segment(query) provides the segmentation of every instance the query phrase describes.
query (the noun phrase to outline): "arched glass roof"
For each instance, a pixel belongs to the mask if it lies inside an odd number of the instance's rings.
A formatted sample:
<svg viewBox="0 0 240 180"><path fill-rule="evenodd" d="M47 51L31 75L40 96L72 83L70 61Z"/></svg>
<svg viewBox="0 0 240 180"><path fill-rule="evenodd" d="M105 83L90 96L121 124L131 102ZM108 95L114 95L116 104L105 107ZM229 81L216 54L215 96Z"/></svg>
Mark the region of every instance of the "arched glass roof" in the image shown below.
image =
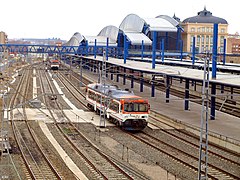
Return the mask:
<svg viewBox="0 0 240 180"><path fill-rule="evenodd" d="M126 16L123 20L119 27L119 29L120 29L124 32L132 32L137 33L135 32L141 33L144 25L144 20L137 15L135 14L130 14Z"/></svg>
<svg viewBox="0 0 240 180"><path fill-rule="evenodd" d="M144 19L150 31L156 31L161 32L159 31L166 32L177 32L179 24L179 22L178 22L173 18L169 16L165 15L161 15L154 18L146 18Z"/></svg>
<svg viewBox="0 0 240 180"><path fill-rule="evenodd" d="M97 45L100 46L106 46L107 40L108 37L109 39L109 46L117 46L117 40L119 31L120 29L123 33L125 35L132 45L141 45L143 40L144 45L151 45L152 43L151 39L143 33L144 26L148 28L148 30L153 31L173 32L177 32L180 23L170 16L164 15L157 16L156 18L146 18L144 19L135 14L128 14L123 20L118 28L112 25L104 27L99 33L97 36L83 36L79 33L78 32L74 34L71 38L66 44L66 45L73 46L79 46L80 44L83 40L88 41L89 46L94 46L95 44L95 40L97 41Z"/></svg>
<svg viewBox="0 0 240 180"><path fill-rule="evenodd" d="M109 25L111 26L106 26L106 27L102 29L98 35L98 36L102 36L107 37L113 41L115 41L116 43L117 39L119 30L120 29L115 26Z"/></svg>
<svg viewBox="0 0 240 180"><path fill-rule="evenodd" d="M120 31L121 29L127 37L127 38L131 43L133 45L141 45L143 40L145 45L151 45L152 43L152 42L143 32L142 34L143 28L145 21L137 15L133 14L130 14L126 16L122 22L119 27Z"/></svg>
<svg viewBox="0 0 240 180"><path fill-rule="evenodd" d="M85 36L85 37L88 42L88 43L90 46L94 46L95 44L95 39L97 44L99 46L106 46L107 42L107 38L109 38L109 42L108 40L109 46L117 46L117 40L119 29L117 27L110 25L111 26L107 26L102 29L97 36Z"/></svg>
<svg viewBox="0 0 240 180"><path fill-rule="evenodd" d="M74 34L70 39L70 40L63 45L67 46L79 46L81 42L85 39L79 32L78 32L74 33Z"/></svg>
<svg viewBox="0 0 240 180"><path fill-rule="evenodd" d="M175 19L174 18L167 15L160 15L155 18L160 18L164 19L170 23L175 27L177 27L179 24L179 22Z"/></svg>

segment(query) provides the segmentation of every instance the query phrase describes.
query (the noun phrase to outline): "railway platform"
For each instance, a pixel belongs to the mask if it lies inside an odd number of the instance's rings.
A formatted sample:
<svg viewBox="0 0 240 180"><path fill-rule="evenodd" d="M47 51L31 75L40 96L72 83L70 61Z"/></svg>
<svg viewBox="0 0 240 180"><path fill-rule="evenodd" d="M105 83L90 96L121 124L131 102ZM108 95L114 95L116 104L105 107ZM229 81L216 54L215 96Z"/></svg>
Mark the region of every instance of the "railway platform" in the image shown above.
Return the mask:
<svg viewBox="0 0 240 180"><path fill-rule="evenodd" d="M131 88L131 81L127 79L125 85L123 85L123 81L121 77L118 83L114 75L114 81L110 80L110 77L107 78L107 83L113 84L123 89L127 89L132 90L135 94L143 97L148 99L151 105L151 109L164 115L170 118L175 121L198 130L198 132L201 125L201 105L197 104L193 102L190 102L188 110L184 110L184 100L179 98L172 95L170 96L169 103L166 103L166 97L165 92L162 92L155 89L155 97L151 97L151 87L144 86L143 92L140 92L140 85L137 83L134 84L134 88ZM234 144L240 144L240 118L221 112L216 109L216 116L215 120L209 120L209 133L214 136L218 139L230 141ZM239 76L229 74L228 78L224 73L219 77L218 81L225 82L231 84L240 85ZM151 69L149 64L143 64L139 62L129 62L123 66L135 67L133 68ZM82 76L88 76L86 77L91 78L93 82L97 82L98 74L96 73L85 70ZM187 69L188 73L185 73L186 76L194 76L199 79L204 72L195 72L193 73L191 69ZM185 71L178 67L180 69L174 69L174 73L178 71ZM166 70L165 66L165 71L171 72L173 69ZM120 62L114 61L115 64ZM122 65L124 63L119 63Z"/></svg>
<svg viewBox="0 0 240 180"><path fill-rule="evenodd" d="M153 70L152 65L152 63L147 62L127 60L125 64L123 59L121 59L109 57L107 62L106 60L106 63L110 66L116 66L125 68L137 71L141 71L154 74L158 74L159 73L166 76L171 76L177 78L187 78L191 80L202 81L203 77L203 73L204 74L202 70L186 67L161 64L156 64L155 68ZM220 84L237 87L240 88L240 75L238 74L227 73L217 72L216 78L212 78L212 73L210 70L209 75L209 81L216 84ZM84 57L90 60L102 62L102 56L98 56L95 58L91 56L87 57ZM239 70L240 73L240 67L232 67L228 67L228 70L234 71L232 70ZM183 64L188 62L177 62Z"/></svg>

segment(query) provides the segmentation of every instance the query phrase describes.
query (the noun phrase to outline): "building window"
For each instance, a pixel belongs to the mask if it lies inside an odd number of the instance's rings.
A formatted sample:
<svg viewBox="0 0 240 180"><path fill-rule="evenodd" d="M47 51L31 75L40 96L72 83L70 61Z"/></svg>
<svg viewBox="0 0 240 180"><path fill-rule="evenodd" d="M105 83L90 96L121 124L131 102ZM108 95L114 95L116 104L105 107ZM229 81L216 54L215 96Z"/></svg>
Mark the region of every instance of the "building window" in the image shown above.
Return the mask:
<svg viewBox="0 0 240 180"><path fill-rule="evenodd" d="M200 42L200 35L198 35L197 38L197 43L199 46Z"/></svg>
<svg viewBox="0 0 240 180"><path fill-rule="evenodd" d="M205 52L206 50L203 44L201 47L201 52Z"/></svg>
<svg viewBox="0 0 240 180"><path fill-rule="evenodd" d="M213 36L210 36L210 44L213 44Z"/></svg>
<svg viewBox="0 0 240 180"><path fill-rule="evenodd" d="M220 53L223 53L223 49L224 49L222 45L220 48Z"/></svg>
<svg viewBox="0 0 240 180"><path fill-rule="evenodd" d="M191 30L191 32L195 32L195 28L192 27Z"/></svg>
<svg viewBox="0 0 240 180"><path fill-rule="evenodd" d="M206 36L206 43L208 46L209 42L209 36Z"/></svg>
<svg viewBox="0 0 240 180"><path fill-rule="evenodd" d="M224 42L224 36L221 36L220 39L220 43L223 44Z"/></svg>
<svg viewBox="0 0 240 180"><path fill-rule="evenodd" d="M225 29L223 28L221 28L221 33L225 33Z"/></svg>
<svg viewBox="0 0 240 180"><path fill-rule="evenodd" d="M202 27L202 32L205 32L205 27Z"/></svg>
<svg viewBox="0 0 240 180"><path fill-rule="evenodd" d="M213 50L213 46L211 44L210 49L211 52Z"/></svg>
<svg viewBox="0 0 240 180"><path fill-rule="evenodd" d="M200 28L197 28L197 32L200 32Z"/></svg>
<svg viewBox="0 0 240 180"><path fill-rule="evenodd" d="M211 34L213 31L213 27L211 27L211 32L210 30Z"/></svg>
<svg viewBox="0 0 240 180"><path fill-rule="evenodd" d="M201 40L202 46L204 43L205 38L204 35L201 36Z"/></svg>
<svg viewBox="0 0 240 180"><path fill-rule="evenodd" d="M191 35L190 40L192 46L193 42L194 35Z"/></svg>
<svg viewBox="0 0 240 180"><path fill-rule="evenodd" d="M198 46L195 48L195 52L199 53L200 51L199 47Z"/></svg>
<svg viewBox="0 0 240 180"><path fill-rule="evenodd" d="M206 30L206 32L209 32L209 27L207 27Z"/></svg>

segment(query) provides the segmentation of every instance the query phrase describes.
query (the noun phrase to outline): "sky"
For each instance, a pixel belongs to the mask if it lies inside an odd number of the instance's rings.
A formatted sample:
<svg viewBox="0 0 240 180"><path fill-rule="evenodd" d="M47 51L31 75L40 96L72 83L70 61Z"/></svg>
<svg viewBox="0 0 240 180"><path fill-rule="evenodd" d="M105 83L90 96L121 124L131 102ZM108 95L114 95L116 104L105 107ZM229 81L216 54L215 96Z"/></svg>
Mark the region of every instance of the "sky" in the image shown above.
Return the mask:
<svg viewBox="0 0 240 180"><path fill-rule="evenodd" d="M237 0L231 0L227 1L219 0L145 0L66 0L42 0L38 1L34 0L1 0L0 17L0 31L4 31L8 36L9 39L20 38L60 38L64 40L69 40L76 31L83 35L90 36L95 36L105 27L109 25L119 26L125 17L129 14L136 14L143 18L153 18L159 15L167 15L172 17L175 14L182 21L189 17L196 16L198 12L203 10L205 5L207 10L212 12L213 16L224 18L228 23L228 33L233 34L240 31L240 13Z"/></svg>

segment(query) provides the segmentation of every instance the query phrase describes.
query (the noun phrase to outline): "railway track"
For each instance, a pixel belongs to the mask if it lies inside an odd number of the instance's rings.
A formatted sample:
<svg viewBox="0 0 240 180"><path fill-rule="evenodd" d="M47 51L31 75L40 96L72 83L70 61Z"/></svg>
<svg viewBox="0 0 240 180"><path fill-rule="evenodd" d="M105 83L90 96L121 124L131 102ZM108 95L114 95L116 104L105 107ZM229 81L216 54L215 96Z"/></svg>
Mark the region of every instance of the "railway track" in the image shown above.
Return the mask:
<svg viewBox="0 0 240 180"><path fill-rule="evenodd" d="M187 166L190 169L196 172L198 171L198 159L200 159L191 153L191 152L195 152L198 150L188 152L181 149L176 146L169 144L171 143L164 142L164 141L149 134L142 132L135 134L129 133L129 135L133 137L139 141L146 144L152 148L153 148L158 151L162 154L167 155L171 160L175 161L181 165ZM208 177L212 179L237 179L240 177L239 176L235 174L239 172L232 173L234 172L229 172L224 169L222 169L215 165L210 163L210 161L209 160L208 167ZM226 159L224 162L226 163Z"/></svg>
<svg viewBox="0 0 240 180"><path fill-rule="evenodd" d="M22 111L23 112L19 111L22 117L20 121L13 120L11 121L13 133L17 144L28 172L26 172L26 178L31 179L61 179L61 177L55 169L49 160L47 156L43 151L40 144L38 142L37 138L29 125L25 109L25 104L27 100L27 95L31 74L30 70L25 70L20 80L20 82L16 90L17 91L12 98L10 104L11 108L15 107L19 99L21 104L22 102L22 106L17 108L23 108Z"/></svg>
<svg viewBox="0 0 240 180"><path fill-rule="evenodd" d="M140 177L138 176L144 177L138 172L134 172L132 169L129 175L129 170L125 172L127 168L119 165L107 155L105 154L78 131L74 124L70 122L66 116L64 117L67 121L63 124L61 123L55 122L58 129L68 142L75 150L78 154L85 162L91 171L94 171L93 174L98 174L98 178L109 179L133 179L133 177ZM62 80L58 80L66 87L70 88L71 86L63 77L58 76ZM47 80L49 85L49 89L51 89L52 93L54 93L49 80ZM76 96L76 92L72 90L69 91ZM83 100L78 98L78 102ZM61 116L65 114L61 113ZM74 134L74 139L72 138L73 136Z"/></svg>
<svg viewBox="0 0 240 180"><path fill-rule="evenodd" d="M117 160L110 156L104 153L97 147L93 144L80 132L78 130L75 126L69 126L70 129L74 128L74 132L70 133L71 134L75 134L74 139L75 139L77 134L79 136L84 139L79 141L84 141L82 140L87 141L83 144L87 144L90 143L93 145L89 146L84 145L84 147L79 149L83 149L87 147L86 152L92 152L97 151L98 153L92 153L94 154L90 156L95 159L97 160L93 160L94 163L98 163L95 165L97 166L102 170L99 170L105 174L110 172L112 177L108 177L108 179L116 178L118 179L122 177L120 176L119 175L119 170L122 174L124 174L128 176L127 178L132 178L124 172L124 169L128 169L128 173L130 172L134 178L135 179L148 179L147 177L143 175L139 172L123 165ZM85 100L85 96L84 93L74 86L75 85L68 80L65 76L61 75L61 80L60 80L72 95L72 96L76 97L77 101L81 101L80 103L85 106L85 110L88 110L88 108L84 102L83 104L83 100ZM101 154L100 158L104 157L108 162L103 163L104 159L100 161L99 162L99 157L98 152L99 153ZM115 167L118 171L118 172L113 172L113 167ZM89 150L90 147L94 147L94 151L93 150ZM104 167L103 168L102 164L106 164L108 166ZM81 142L80 145L78 143L77 147L81 147ZM96 165L100 163L100 166ZM109 168L109 162L111 166Z"/></svg>
<svg viewBox="0 0 240 180"><path fill-rule="evenodd" d="M150 116L151 121L156 121L156 123L154 123L154 126L158 127L161 131L171 136L191 145L195 147L199 147L199 136L196 135L186 131L186 130L180 128L176 128L168 123L166 122L170 120L169 119L159 114L157 115L162 118L160 118L160 119L153 116ZM231 150L210 142L208 142L209 146L209 148L208 152L212 153L214 155L221 156L225 156L225 158L223 157L222 158L226 160L236 164L236 165L240 166L240 154ZM217 151L217 153L213 152L216 151ZM210 150L212 149L213 151Z"/></svg>
<svg viewBox="0 0 240 180"><path fill-rule="evenodd" d="M209 143L210 147L209 152L211 158L210 159L210 163L212 162L211 161L215 162L216 165L212 164L210 164L210 168L209 175L212 179L216 179L220 178L227 179L238 179L240 176L239 171L240 173L239 154L229 150L221 147L212 143ZM199 137L182 130L166 131L163 130L165 129L160 127L160 129L173 138L175 138L182 142L186 143L193 148L193 152L198 152L199 148ZM190 158L194 159L195 163L195 168L197 168L198 162L198 156L193 156ZM80 78L77 78L78 74L72 74L76 81ZM224 168L226 167L230 167L228 173ZM171 129L176 129L172 127L171 127ZM195 169L196 172L199 169ZM164 126L168 126L170 125L166 125Z"/></svg>

